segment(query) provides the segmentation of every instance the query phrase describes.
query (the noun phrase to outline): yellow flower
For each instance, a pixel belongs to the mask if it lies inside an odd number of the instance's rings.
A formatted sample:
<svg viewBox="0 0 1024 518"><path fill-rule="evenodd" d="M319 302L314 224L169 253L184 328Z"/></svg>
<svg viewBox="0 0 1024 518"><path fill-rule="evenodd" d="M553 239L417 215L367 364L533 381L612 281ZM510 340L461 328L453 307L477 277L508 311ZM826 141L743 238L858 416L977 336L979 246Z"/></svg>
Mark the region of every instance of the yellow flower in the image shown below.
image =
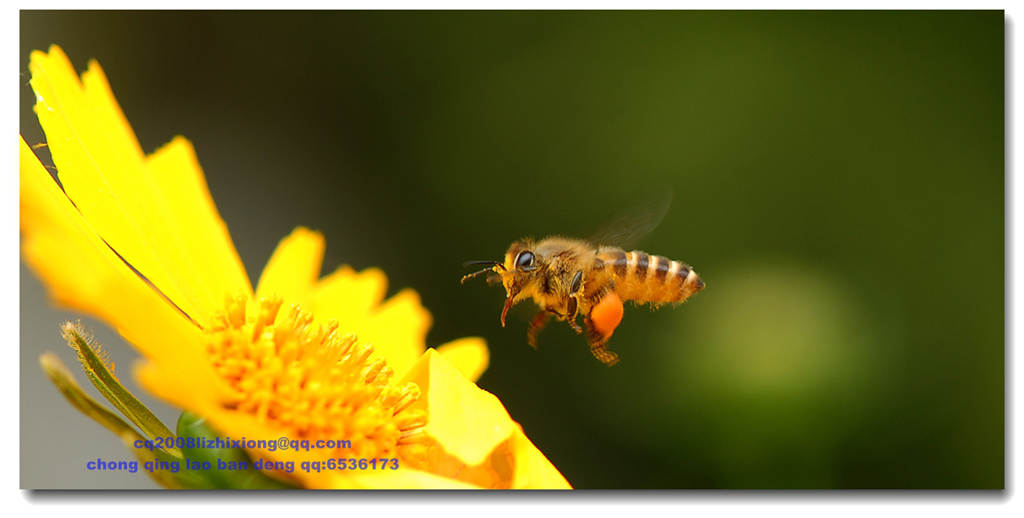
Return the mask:
<svg viewBox="0 0 1024 518"><path fill-rule="evenodd" d="M526 437L496 397L474 385L489 361L483 339L465 338L428 350L424 338L432 320L414 291L405 289L384 302L386 278L379 269L356 272L344 266L319 279L324 243L323 235L300 227L279 243L254 290L211 197L191 144L180 136L146 156L118 105L99 65L92 61L80 80L61 49L53 45L48 53L32 52L30 66L38 116L61 183L56 184L24 139L20 139L22 253L58 304L96 316L114 327L147 358L135 371L143 387L182 408L204 417L223 435L234 438L346 439L352 449L298 451L249 449L254 458L295 463L332 458L399 458L400 469L278 473L301 486L319 488L457 488L462 487L569 488L564 478Z"/></svg>

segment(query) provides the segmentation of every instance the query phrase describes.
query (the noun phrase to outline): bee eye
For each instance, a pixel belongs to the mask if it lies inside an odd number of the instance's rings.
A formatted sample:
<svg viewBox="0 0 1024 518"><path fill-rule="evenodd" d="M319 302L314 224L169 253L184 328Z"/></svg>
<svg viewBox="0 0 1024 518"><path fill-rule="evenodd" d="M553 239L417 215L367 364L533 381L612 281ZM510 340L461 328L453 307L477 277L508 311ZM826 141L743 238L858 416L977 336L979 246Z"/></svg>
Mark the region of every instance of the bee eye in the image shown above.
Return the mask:
<svg viewBox="0 0 1024 518"><path fill-rule="evenodd" d="M526 271L532 270L535 264L535 257L533 253L529 251L522 251L517 257L515 263L517 268Z"/></svg>

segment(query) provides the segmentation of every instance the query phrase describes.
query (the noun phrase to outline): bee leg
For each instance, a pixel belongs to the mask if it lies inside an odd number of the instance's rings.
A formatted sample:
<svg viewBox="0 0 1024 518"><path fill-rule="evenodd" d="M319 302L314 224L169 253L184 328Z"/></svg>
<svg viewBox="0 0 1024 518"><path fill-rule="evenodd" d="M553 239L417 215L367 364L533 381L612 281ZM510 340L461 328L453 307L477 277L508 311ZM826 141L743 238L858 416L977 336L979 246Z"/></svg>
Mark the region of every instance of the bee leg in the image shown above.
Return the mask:
<svg viewBox="0 0 1024 518"><path fill-rule="evenodd" d="M537 336L547 323L550 315L547 311L539 311L532 319L528 328L528 342L531 347L535 349L538 349L537 340Z"/></svg>
<svg viewBox="0 0 1024 518"><path fill-rule="evenodd" d="M603 363L607 366L612 366L619 362L619 356L614 352L607 350L606 343L610 335L606 336L596 330L589 316L585 319L585 323L587 330L587 338L590 346L591 352L595 358Z"/></svg>
<svg viewBox="0 0 1024 518"><path fill-rule="evenodd" d="M574 296L570 298L568 303L566 319L571 328L578 334L582 333L583 331L577 323L578 311L578 299Z"/></svg>

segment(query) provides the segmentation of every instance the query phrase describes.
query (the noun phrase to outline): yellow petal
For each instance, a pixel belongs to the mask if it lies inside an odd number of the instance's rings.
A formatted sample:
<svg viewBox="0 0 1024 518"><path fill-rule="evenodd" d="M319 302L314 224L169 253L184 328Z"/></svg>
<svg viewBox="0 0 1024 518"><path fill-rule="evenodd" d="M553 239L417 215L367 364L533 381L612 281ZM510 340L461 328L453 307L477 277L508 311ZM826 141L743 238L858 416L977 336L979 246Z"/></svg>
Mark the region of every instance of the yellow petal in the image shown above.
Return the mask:
<svg viewBox="0 0 1024 518"><path fill-rule="evenodd" d="M419 296L414 290L405 289L393 296L371 314L370 318L353 329L364 343L373 344L375 356L385 359L397 377L403 376L421 356L426 347L425 338L432 322L431 314L421 305Z"/></svg>
<svg viewBox="0 0 1024 518"><path fill-rule="evenodd" d="M526 437L518 425L514 433L494 448L490 454L483 462L473 465L466 464L439 446L428 448L426 462L431 472L459 480L481 488L498 489L572 489L567 481L539 450Z"/></svg>
<svg viewBox="0 0 1024 518"><path fill-rule="evenodd" d="M525 435L520 427L513 436L510 446L513 452L514 464L514 474L511 487L515 489L573 489L564 477Z"/></svg>
<svg viewBox="0 0 1024 518"><path fill-rule="evenodd" d="M571 487L558 471L524 434L520 426L512 420L498 399L469 381L439 353L430 348L410 371L405 381L415 381L421 388L423 395L416 405L428 412L428 423L424 430L429 445L426 463L430 472L486 488L546 488L563 489Z"/></svg>
<svg viewBox="0 0 1024 518"><path fill-rule="evenodd" d="M157 187L167 201L168 209L179 228L184 229L175 243L184 259L176 274L192 279L188 284L199 300L204 318L210 311L222 308L226 294L252 296L251 283L224 222L218 212L211 196L192 144L186 138L178 136L147 158L147 167L151 172Z"/></svg>
<svg viewBox="0 0 1024 518"><path fill-rule="evenodd" d="M401 377L422 354L426 347L426 335L432 320L430 313L421 305L419 295L413 290L407 288L380 304L387 288L387 278L380 269L370 268L358 273L345 265L318 282L308 296L299 302L313 311L318 322L337 320L340 328L356 334L362 342L374 345L374 356L385 359L397 376Z"/></svg>
<svg viewBox="0 0 1024 518"><path fill-rule="evenodd" d="M179 172L176 168L183 161L175 157L147 161L98 64L91 61L80 82L68 58L54 45L49 53L33 52L30 60L31 84L37 95L36 110L63 187L96 234L189 316L202 323L223 300L223 295L210 295L216 291L232 293L250 291L226 232L208 228L199 232L199 240L192 233L196 228L184 227L182 223L217 227L219 220L210 202L195 185L199 167ZM222 276L219 283L207 285L197 282L196 272L212 266L214 272L233 272ZM180 180L194 185L164 192L166 186ZM225 241L211 244L206 238ZM200 260L194 252L203 249ZM181 211L197 213L183 216Z"/></svg>
<svg viewBox="0 0 1024 518"><path fill-rule="evenodd" d="M375 357L384 358L398 377L404 374L424 351L426 334L431 324L431 317L428 311L420 305L418 294L411 290L404 290L380 305L387 288L387 278L380 269L370 268L358 273L348 266L343 266L317 283L310 295L301 303L312 310L318 322L337 321L340 328L357 334L361 341L374 345Z"/></svg>
<svg viewBox="0 0 1024 518"><path fill-rule="evenodd" d="M285 304L298 303L305 298L315 284L320 272L325 244L322 234L299 226L279 243L263 271L256 290L256 299L267 298L277 295L281 296Z"/></svg>
<svg viewBox="0 0 1024 518"><path fill-rule="evenodd" d="M212 420L210 416L215 415L222 409L218 403L224 399L225 394L217 391L202 383L196 383L198 369L194 370L183 365L157 361L139 361L134 367L134 372L137 382L150 393L183 410L188 410Z"/></svg>
<svg viewBox="0 0 1024 518"><path fill-rule="evenodd" d="M93 231L46 171L23 139L19 138L20 156L20 185L22 249L26 262L44 282L52 298L61 305L96 316L114 327L146 356L162 362L171 369L180 368L195 373L194 385L214 393L215 379L200 344L200 329L128 267Z"/></svg>
<svg viewBox="0 0 1024 518"><path fill-rule="evenodd" d="M327 486L312 486L334 489L453 489L462 490L479 488L470 484L422 471L400 466L398 470L377 470L355 471L347 475L337 474L326 480Z"/></svg>
<svg viewBox="0 0 1024 518"><path fill-rule="evenodd" d="M424 394L413 406L426 410L429 417L424 432L448 452L466 464L471 465L481 464L499 444L508 439L518 428L498 399L466 379L464 375L433 349L428 349L418 362L411 368L404 381L416 382Z"/></svg>
<svg viewBox="0 0 1024 518"><path fill-rule="evenodd" d="M439 353L462 373L470 381L477 381L489 365L489 351L483 338L476 337L467 337L444 344L436 348Z"/></svg>
<svg viewBox="0 0 1024 518"><path fill-rule="evenodd" d="M343 266L318 282L310 296L305 302L318 320L325 321L331 319L337 320L341 329L349 329L358 324L366 321L382 300L387 288L387 278L379 268L369 268L357 274L351 267Z"/></svg>

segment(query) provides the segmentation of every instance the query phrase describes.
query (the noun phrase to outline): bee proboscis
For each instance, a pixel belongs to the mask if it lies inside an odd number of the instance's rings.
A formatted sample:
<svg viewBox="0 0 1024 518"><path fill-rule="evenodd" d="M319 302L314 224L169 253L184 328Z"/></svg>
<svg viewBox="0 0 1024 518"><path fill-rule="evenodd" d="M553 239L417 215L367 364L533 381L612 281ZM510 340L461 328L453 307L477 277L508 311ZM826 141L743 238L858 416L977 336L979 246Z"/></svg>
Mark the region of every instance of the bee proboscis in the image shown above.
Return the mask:
<svg viewBox="0 0 1024 518"><path fill-rule="evenodd" d="M606 343L621 321L624 300L640 304L649 303L657 307L664 304L682 302L706 286L699 275L687 264L637 250L628 252L618 247L596 245L584 240L553 236L537 241L526 239L513 242L502 261L477 261L470 264L487 264L486 268L464 276L462 282L483 274L494 273L499 277L506 291L506 299L500 321L504 328L509 309L518 302L531 298L541 308L528 325L528 343L537 348L537 336L552 315L565 322L578 333L585 333L592 353L597 359L610 367L619 361L618 355L607 349ZM581 314L584 318L585 330L576 323Z"/></svg>

